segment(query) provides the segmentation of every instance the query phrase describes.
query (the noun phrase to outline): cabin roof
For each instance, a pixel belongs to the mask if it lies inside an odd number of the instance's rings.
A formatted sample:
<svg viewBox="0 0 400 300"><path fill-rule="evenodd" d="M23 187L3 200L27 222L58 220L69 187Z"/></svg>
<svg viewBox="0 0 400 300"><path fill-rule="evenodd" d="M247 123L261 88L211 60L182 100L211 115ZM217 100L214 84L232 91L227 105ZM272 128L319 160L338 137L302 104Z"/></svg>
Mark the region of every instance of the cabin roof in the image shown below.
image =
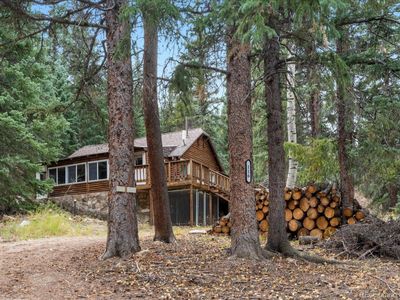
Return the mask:
<svg viewBox="0 0 400 300"><path fill-rule="evenodd" d="M162 141L164 156L167 157L179 157L183 155L200 136L204 135L209 137L207 133L203 129L199 128L189 129L184 143L182 136L183 135L182 131L171 132L162 134ZM68 158L69 159L86 156L93 155L108 153L109 149L107 144L98 144L96 145L89 145L82 147L71 154ZM134 140L134 144L135 148L147 149L147 141L146 136L142 138L138 138ZM215 152L215 149L212 150Z"/></svg>

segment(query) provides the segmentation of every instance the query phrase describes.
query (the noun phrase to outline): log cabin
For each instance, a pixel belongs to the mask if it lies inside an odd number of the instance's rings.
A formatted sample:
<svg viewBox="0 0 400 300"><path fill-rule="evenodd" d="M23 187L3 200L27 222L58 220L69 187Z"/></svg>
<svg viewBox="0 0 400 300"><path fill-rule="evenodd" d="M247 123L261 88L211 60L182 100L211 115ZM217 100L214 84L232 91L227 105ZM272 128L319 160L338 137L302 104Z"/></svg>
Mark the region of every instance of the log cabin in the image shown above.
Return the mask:
<svg viewBox="0 0 400 300"><path fill-rule="evenodd" d="M228 212L230 182L219 160L209 135L200 128L162 134L162 141L172 221L174 225L209 225ZM92 215L106 219L108 206L107 202L109 187L108 144L84 146L65 158L46 166L44 177L54 181L54 187L48 196L50 200L74 212ZM153 212L152 203L149 191L151 187L151 175L149 170L146 138L137 138L134 142L134 155L136 190L136 196L139 220L143 222L148 221L152 224Z"/></svg>

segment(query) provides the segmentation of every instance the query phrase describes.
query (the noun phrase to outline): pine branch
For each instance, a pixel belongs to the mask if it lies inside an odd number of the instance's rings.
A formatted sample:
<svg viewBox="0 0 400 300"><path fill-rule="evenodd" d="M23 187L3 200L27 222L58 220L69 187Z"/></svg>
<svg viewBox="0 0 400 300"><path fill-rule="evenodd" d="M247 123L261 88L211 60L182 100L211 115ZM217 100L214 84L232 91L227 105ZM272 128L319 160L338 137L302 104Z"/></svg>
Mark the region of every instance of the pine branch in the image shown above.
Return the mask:
<svg viewBox="0 0 400 300"><path fill-rule="evenodd" d="M197 69L201 69L214 71L225 75L228 75L228 71L226 70L215 67L205 65L201 64L189 63L185 63L177 61L176 62L185 67Z"/></svg>
<svg viewBox="0 0 400 300"><path fill-rule="evenodd" d="M359 19L351 19L343 20L337 23L338 26L343 26L357 24L374 22L375 21L384 21L392 23L399 24L400 26L400 21L396 20L384 15L380 15L382 16L374 16L369 18Z"/></svg>
<svg viewBox="0 0 400 300"><path fill-rule="evenodd" d="M32 37L40 33L47 31L51 26L51 24L48 25L35 31L20 37L14 40L12 40L8 42L0 44L0 48L4 47L5 46L12 44L14 44L25 39Z"/></svg>
<svg viewBox="0 0 400 300"><path fill-rule="evenodd" d="M68 18L73 15L86 9L93 8L90 4L88 4L77 9L68 11L67 13L60 17L52 17L48 15L42 14L32 14L28 12L23 8L17 4L12 0L0 0L0 4L1 4L10 9L18 15L35 21L46 21L52 23L78 26L85 27L90 27L97 28L106 29L106 26L102 25L99 23L93 23L82 20L72 20Z"/></svg>

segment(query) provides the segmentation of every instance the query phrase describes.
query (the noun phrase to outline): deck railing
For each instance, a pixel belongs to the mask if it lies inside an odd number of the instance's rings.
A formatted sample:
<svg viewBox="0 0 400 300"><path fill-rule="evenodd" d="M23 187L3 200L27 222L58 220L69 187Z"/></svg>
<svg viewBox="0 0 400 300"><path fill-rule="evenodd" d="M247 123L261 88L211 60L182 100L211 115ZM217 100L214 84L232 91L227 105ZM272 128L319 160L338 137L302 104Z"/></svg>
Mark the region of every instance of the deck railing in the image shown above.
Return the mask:
<svg viewBox="0 0 400 300"><path fill-rule="evenodd" d="M181 160L177 161L165 162L165 172L167 179L168 186L175 185L192 185L209 190L208 189L225 194L229 194L230 188L230 181L229 177L214 170L213 170L197 161L193 160ZM142 186L151 187L151 182L150 171L148 165L135 166L135 179L138 186Z"/></svg>

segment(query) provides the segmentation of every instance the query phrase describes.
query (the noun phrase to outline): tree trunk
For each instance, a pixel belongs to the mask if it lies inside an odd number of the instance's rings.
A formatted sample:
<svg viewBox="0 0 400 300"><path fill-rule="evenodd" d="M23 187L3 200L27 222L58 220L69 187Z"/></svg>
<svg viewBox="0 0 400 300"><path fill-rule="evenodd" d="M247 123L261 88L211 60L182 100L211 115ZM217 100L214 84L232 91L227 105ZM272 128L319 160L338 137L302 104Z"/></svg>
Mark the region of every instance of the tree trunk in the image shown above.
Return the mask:
<svg viewBox="0 0 400 300"><path fill-rule="evenodd" d="M288 142L293 143L297 143L296 117L295 95L293 91L295 86L295 78L296 66L294 62L287 63L287 72L288 70L287 79L288 84L287 89L287 122ZM286 187L290 188L294 188L297 179L297 175L298 163L292 156L291 151L289 151L289 155L288 160L289 164L288 167L288 171L286 183Z"/></svg>
<svg viewBox="0 0 400 300"><path fill-rule="evenodd" d="M251 110L251 79L250 46L242 43L237 39L232 36L237 28L231 28L228 38L228 70L227 87L228 109L228 130L230 173L231 181L230 193L231 197L231 205L230 210L232 223L231 232L231 252L234 256L246 258L262 258L262 250L259 241L259 236L254 207L255 199L253 183L246 183L245 164L246 160L252 161L252 133Z"/></svg>
<svg viewBox="0 0 400 300"><path fill-rule="evenodd" d="M352 113L351 96L348 91L348 87L346 86L343 78L337 78L337 102L338 124L338 153L340 173L340 182L342 194L342 202L344 207L353 208L354 191L353 180L350 169L350 159L348 153L349 148L352 142ZM337 41L337 54L342 55L348 52L349 48L346 32L342 31L342 36Z"/></svg>
<svg viewBox="0 0 400 300"><path fill-rule="evenodd" d="M397 185L393 183L389 183L386 187L388 192L389 200L385 206L384 204L384 208L386 211L392 208L396 207L398 201L398 197L399 189Z"/></svg>
<svg viewBox="0 0 400 300"><path fill-rule="evenodd" d="M144 117L146 132L151 182L151 189L150 189L154 220L155 233L154 240L162 241L167 243L174 242L175 238L172 230L172 226L169 201L164 162L160 125L157 95L157 51L158 41L157 24L151 20L151 16L147 16L144 12L144 62L143 97Z"/></svg>
<svg viewBox="0 0 400 300"><path fill-rule="evenodd" d="M126 0L113 1L109 0L106 7L113 7L107 11L105 15L107 27L106 37L108 70L107 89L109 116L109 130L108 134L109 148L109 159L110 189L108 203L109 207L108 224L108 233L106 250L102 257L104 259L115 256L124 257L141 250L140 249L138 235L135 194L124 192L117 192L117 186L130 187L135 187L134 170L134 131L133 122L132 71L130 49L130 35L131 27L127 19L122 19L120 14L123 6L127 4ZM126 42L121 48L122 41Z"/></svg>
<svg viewBox="0 0 400 300"><path fill-rule="evenodd" d="M284 140L284 135L282 125L282 106L280 88L280 76L278 70L280 45L278 37L272 37L267 40L265 45L264 52L265 92L265 97L268 117L267 126L268 154L269 195L270 207L269 220L270 228L268 232L268 239L267 248L274 251L284 252L290 247L287 236L284 215L285 204L284 200L285 172L285 157L283 144ZM279 36L278 26L272 23L268 25L276 30ZM271 21L277 23L271 15Z"/></svg>

